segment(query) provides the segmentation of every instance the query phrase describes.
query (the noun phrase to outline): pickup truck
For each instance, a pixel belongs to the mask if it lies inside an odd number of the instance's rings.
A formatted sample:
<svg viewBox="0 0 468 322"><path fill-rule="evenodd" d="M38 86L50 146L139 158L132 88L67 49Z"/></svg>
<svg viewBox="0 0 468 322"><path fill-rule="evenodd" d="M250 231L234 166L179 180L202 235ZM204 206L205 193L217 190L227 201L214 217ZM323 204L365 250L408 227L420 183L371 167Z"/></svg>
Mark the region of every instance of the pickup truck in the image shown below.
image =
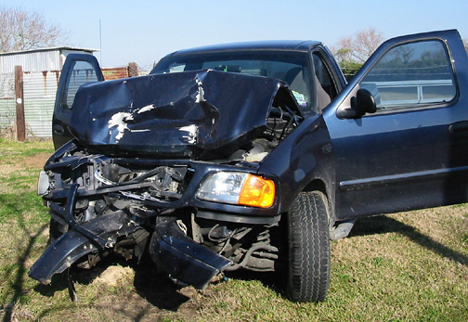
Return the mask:
<svg viewBox="0 0 468 322"><path fill-rule="evenodd" d="M38 190L50 212L50 245L32 267L28 275L43 283L49 283L53 275L74 267L91 268L106 255L114 255L138 261L147 253L157 267L178 283L202 289L217 275L240 269L278 272L278 283L284 284L285 293L293 301L324 301L329 287L330 263L330 241L346 237L356 218L468 202L468 58L459 33L455 29L397 37L383 43L348 83L327 47L317 41L279 41L238 43L177 51L162 58L149 75L105 82L95 57L88 55L68 55L60 78L53 120L55 152L46 163L40 175Z"/></svg>

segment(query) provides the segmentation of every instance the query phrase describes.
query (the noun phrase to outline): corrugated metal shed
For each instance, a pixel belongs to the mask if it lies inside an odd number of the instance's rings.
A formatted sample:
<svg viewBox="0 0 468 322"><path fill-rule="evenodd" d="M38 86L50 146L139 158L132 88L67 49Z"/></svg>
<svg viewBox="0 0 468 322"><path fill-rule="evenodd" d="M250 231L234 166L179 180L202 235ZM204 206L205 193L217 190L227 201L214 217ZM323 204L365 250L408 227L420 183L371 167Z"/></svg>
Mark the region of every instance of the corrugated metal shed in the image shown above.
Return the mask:
<svg viewBox="0 0 468 322"><path fill-rule="evenodd" d="M60 71L67 56L71 53L76 53L91 54L99 50L93 49L70 47L52 47L54 48L49 48L16 52L4 53L0 54L0 73L14 73L15 66L19 65L23 66L23 72Z"/></svg>
<svg viewBox="0 0 468 322"><path fill-rule="evenodd" d="M9 132L15 128L16 114L14 76L15 66L22 66L23 72L25 118L28 137L51 137L52 116L59 76L64 62L67 56L72 53L82 53L91 55L98 50L72 47L57 47L43 49L18 52L13 52L0 54L0 134Z"/></svg>

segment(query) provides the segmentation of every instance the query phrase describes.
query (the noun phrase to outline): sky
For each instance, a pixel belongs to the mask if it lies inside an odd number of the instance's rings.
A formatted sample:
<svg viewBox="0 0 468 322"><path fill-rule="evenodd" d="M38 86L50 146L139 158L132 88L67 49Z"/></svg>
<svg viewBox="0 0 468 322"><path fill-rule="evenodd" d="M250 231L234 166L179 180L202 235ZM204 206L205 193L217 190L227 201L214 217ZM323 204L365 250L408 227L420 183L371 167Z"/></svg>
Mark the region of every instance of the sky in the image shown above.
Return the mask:
<svg viewBox="0 0 468 322"><path fill-rule="evenodd" d="M67 34L67 41L62 45L97 49L102 51L94 53L103 67L119 67L135 61L141 68L148 70L156 62L164 56L179 49L215 44L241 41L285 39L306 40L319 40L332 47L343 37L351 36L358 31L373 27L387 38L408 34L435 30L458 29L463 38L468 38L468 0L429 1L425 0L388 0L384 1L368 0L339 1L333 0L322 1L304 0L200 0L196 1L182 0L142 0L138 1L110 0L70 0L66 1L50 0L0 0L0 7L9 8L20 8L24 10L40 12L48 22L59 25Z"/></svg>

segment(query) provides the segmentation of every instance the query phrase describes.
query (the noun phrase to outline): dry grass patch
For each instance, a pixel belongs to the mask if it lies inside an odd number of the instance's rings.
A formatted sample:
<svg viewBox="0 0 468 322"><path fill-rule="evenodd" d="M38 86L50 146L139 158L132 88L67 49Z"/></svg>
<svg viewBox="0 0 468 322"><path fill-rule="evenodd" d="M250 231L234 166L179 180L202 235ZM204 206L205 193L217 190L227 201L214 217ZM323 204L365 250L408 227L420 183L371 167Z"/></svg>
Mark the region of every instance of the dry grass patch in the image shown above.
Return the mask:
<svg viewBox="0 0 468 322"><path fill-rule="evenodd" d="M110 266L103 271L92 283L102 284L113 287L121 286L127 280L133 280L135 273L130 267L125 267L118 265L114 266Z"/></svg>

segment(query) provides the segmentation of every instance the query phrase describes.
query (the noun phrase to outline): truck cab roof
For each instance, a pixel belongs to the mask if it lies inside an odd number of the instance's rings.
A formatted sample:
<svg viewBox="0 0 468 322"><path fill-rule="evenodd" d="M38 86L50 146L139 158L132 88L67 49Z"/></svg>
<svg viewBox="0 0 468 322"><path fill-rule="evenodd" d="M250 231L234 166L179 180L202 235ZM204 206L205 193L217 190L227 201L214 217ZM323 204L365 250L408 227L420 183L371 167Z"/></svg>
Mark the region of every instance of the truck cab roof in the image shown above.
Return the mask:
<svg viewBox="0 0 468 322"><path fill-rule="evenodd" d="M305 40L267 40L263 41L256 41L238 42L210 45L185 49L179 50L168 55L165 57L178 55L197 54L216 52L235 51L244 51L253 50L266 51L270 50L275 51L283 50L296 51L308 51L311 47L322 44L318 41Z"/></svg>

